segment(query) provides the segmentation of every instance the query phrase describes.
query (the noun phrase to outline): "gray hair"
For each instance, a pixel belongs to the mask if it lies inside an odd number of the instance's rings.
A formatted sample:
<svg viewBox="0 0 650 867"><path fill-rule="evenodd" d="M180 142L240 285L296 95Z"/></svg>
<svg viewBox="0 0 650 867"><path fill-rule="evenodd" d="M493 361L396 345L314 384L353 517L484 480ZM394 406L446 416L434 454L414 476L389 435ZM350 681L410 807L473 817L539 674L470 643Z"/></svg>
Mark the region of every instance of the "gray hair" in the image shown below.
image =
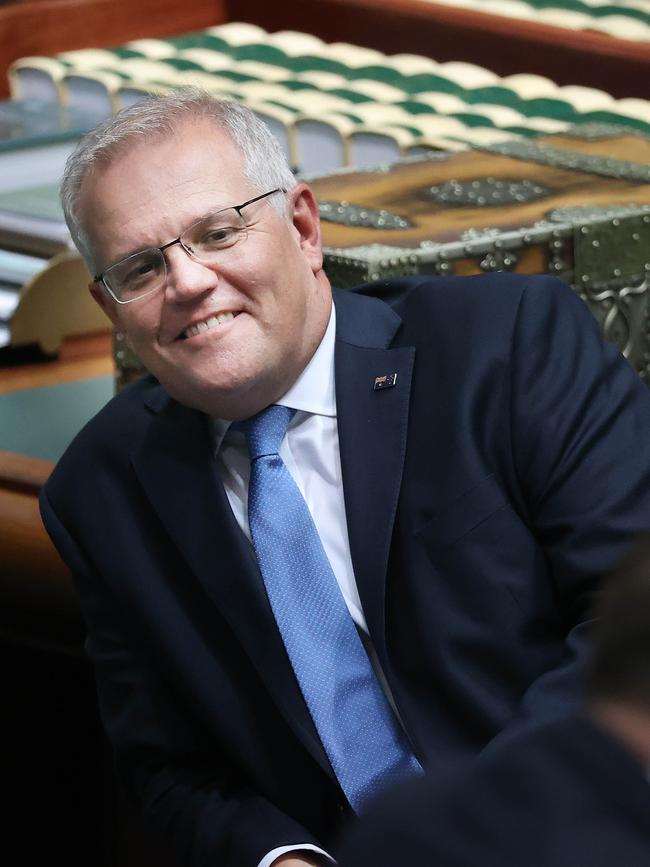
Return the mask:
<svg viewBox="0 0 650 867"><path fill-rule="evenodd" d="M228 134L244 157L244 175L257 191L261 193L276 188L291 189L296 181L280 145L268 128L249 108L235 102L219 99L197 88L184 88L167 95L150 96L108 118L83 137L67 161L61 185L61 199L65 218L74 243L88 264L93 263L90 241L83 227L78 208L81 188L85 178L99 166L108 164L137 140L172 137L183 123L203 119L213 122L216 128ZM279 213L286 213L285 197L275 196L268 201Z"/></svg>

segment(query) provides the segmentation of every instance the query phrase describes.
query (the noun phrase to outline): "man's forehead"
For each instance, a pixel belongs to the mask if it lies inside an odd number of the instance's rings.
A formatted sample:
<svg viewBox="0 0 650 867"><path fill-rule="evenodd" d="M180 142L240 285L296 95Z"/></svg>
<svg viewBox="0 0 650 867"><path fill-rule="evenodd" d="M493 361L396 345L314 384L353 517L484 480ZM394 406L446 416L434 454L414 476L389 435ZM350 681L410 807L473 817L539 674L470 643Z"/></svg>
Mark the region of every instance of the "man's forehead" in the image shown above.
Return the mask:
<svg viewBox="0 0 650 867"><path fill-rule="evenodd" d="M245 175L243 155L230 138L208 121L183 126L173 135L160 136L150 141L136 140L133 146L121 148L107 161L97 165L84 177L80 197L80 216L96 250L101 249L109 259L128 254L143 246L156 246L167 241L212 209L238 204L256 193Z"/></svg>
<svg viewBox="0 0 650 867"><path fill-rule="evenodd" d="M142 179L153 184L158 184L166 178L185 177L191 175L194 165L201 174L212 181L221 178L226 181L245 177L245 161L241 150L226 131L219 128L206 118L177 125L171 130L144 137L137 135L124 140L106 152L88 172L82 184L82 189L90 189L108 179L112 183L123 173L128 175L130 179Z"/></svg>

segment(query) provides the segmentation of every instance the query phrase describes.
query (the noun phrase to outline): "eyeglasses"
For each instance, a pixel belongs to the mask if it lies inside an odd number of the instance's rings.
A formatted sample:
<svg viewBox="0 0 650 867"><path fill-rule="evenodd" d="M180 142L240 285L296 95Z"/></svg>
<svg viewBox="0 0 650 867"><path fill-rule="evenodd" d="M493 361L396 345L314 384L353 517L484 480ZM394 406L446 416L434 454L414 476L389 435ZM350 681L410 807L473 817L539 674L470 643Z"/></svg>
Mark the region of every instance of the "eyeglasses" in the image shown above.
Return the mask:
<svg viewBox="0 0 650 867"><path fill-rule="evenodd" d="M129 256L108 267L105 271L93 278L96 283L102 282L108 292L118 304L127 304L140 299L164 286L167 279L167 265L164 253L171 246L179 244L191 258L205 265L212 265L218 262L223 251L246 239L248 228L242 212L248 206L277 193L286 193L285 189L277 188L240 204L211 213L190 226L177 238L157 248L150 248Z"/></svg>

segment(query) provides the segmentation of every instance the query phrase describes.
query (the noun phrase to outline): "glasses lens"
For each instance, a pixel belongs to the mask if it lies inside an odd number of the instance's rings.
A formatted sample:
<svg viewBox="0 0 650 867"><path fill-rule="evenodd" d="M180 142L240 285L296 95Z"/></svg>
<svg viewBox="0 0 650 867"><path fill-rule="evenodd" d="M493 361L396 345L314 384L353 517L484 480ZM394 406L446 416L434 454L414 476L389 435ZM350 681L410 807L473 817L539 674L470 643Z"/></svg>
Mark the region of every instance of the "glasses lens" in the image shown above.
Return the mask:
<svg viewBox="0 0 650 867"><path fill-rule="evenodd" d="M153 291L165 283L166 269L163 253L155 248L134 255L110 267L104 274L104 278L110 289L120 301L130 301Z"/></svg>
<svg viewBox="0 0 650 867"><path fill-rule="evenodd" d="M212 213L186 230L181 237L181 242L186 250L200 261L211 261L216 258L221 251L231 247L246 237L247 231L246 224L237 210L231 208Z"/></svg>

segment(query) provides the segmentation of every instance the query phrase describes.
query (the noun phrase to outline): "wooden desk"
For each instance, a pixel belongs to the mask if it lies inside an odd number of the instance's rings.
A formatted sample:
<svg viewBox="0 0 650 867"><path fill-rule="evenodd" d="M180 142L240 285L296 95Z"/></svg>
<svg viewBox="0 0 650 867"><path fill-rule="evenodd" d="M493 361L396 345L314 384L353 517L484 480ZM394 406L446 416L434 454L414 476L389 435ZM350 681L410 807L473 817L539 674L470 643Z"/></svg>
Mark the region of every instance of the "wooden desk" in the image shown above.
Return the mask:
<svg viewBox="0 0 650 867"><path fill-rule="evenodd" d="M83 630L69 572L62 562L44 530L38 509L38 495L61 451L83 423L110 396L113 369L110 351L110 334L74 339L65 344L58 360L0 369L0 416L4 421L0 434L0 635L11 641L39 646L55 645L57 649L79 653L83 639ZM53 419L30 411L40 389L54 400L61 398L59 389L74 388L75 382L81 390L96 382L101 385L94 399L76 407L57 427ZM16 420L24 411L25 430L17 429Z"/></svg>

